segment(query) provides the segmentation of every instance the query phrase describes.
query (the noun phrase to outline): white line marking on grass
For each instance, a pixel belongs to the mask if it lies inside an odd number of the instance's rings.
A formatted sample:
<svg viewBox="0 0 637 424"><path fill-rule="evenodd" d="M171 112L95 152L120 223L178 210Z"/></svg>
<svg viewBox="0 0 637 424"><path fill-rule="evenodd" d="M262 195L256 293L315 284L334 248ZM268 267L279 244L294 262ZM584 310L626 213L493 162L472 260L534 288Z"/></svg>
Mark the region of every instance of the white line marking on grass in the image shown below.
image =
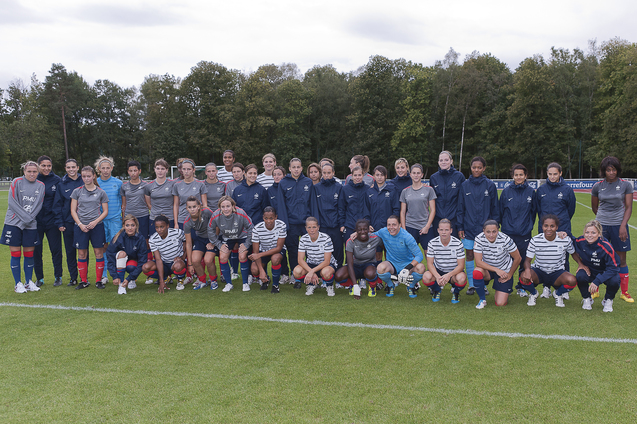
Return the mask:
<svg viewBox="0 0 637 424"><path fill-rule="evenodd" d="M584 204L578 201L577 202L577 203L591 210L593 209L591 207ZM637 230L637 227L633 226L629 224L628 225L629 227Z"/></svg>
<svg viewBox="0 0 637 424"><path fill-rule="evenodd" d="M159 316L170 316L187 317L210 318L232 320L258 321L294 324L362 328L371 329L413 331L448 334L452 335L457 334L465 335L516 338L528 338L552 340L619 343L637 344L637 339L626 339L560 335L551 335L516 333L453 329L446 329L422 327L412 327L392 325L339 322L281 319L265 317L198 313L162 311L130 310L87 307L79 307L56 305L22 304L6 302L1 302L0 306L43 309L82 311Z"/></svg>

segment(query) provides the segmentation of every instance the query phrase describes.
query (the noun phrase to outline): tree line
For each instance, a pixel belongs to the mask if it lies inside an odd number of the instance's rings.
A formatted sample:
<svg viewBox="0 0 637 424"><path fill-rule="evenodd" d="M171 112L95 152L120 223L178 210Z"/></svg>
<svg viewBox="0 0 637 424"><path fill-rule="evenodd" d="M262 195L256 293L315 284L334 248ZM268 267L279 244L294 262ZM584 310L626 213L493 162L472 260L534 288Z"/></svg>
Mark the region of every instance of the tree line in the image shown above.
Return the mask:
<svg viewBox="0 0 637 424"><path fill-rule="evenodd" d="M327 156L336 162L338 175L346 173L351 155L367 154L372 164L383 164L393 173L393 160L401 156L423 165L427 176L436 171L439 151L450 150L456 166L467 175L471 157L481 155L488 161L487 174L493 178L507 178L513 163L524 163L532 177L542 178L548 162L561 162L565 178L596 177L600 160L608 154L620 157L626 174L635 174L637 166L637 44L615 38L600 44L589 42L588 50L553 48L548 59L538 54L523 60L514 71L491 54L471 53L460 63L460 55L452 49L432 66L380 56L371 56L367 64L352 72L338 72L332 65L316 66L302 74L295 64L267 64L248 74L208 61L198 62L184 79L170 74L147 76L139 87L124 88L108 80L98 80L92 85L60 64L54 64L42 82L34 75L28 84L17 80L0 91L0 173L7 177L19 174L19 164L42 154L51 156L59 174L66 156L77 159L81 164L91 164L99 154L115 157L115 175L124 175L127 160L136 159L143 163L145 176L151 176L153 160L162 157L172 163L179 157L191 157L198 165L213 161L220 163L224 149L233 149L242 164L260 163L262 155L272 151L283 166L293 157L299 157L306 165Z"/></svg>

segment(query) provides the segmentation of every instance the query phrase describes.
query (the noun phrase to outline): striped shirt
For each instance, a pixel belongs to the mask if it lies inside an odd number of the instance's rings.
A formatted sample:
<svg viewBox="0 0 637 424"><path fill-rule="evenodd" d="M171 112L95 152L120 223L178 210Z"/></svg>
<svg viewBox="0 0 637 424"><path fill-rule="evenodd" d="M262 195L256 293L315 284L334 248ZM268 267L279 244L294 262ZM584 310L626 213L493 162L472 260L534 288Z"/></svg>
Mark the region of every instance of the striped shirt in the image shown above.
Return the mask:
<svg viewBox="0 0 637 424"><path fill-rule="evenodd" d="M567 237L561 240L557 235L553 241L547 241L543 233L537 235L532 238L527 249L527 257L535 260L533 266L547 273L565 269L565 261L567 257L566 253L571 254L575 252L571 238Z"/></svg>
<svg viewBox="0 0 637 424"><path fill-rule="evenodd" d="M465 258L465 252L464 247L461 241L452 235L450 241L447 246L443 245L439 236L428 242L426 257L434 259L434 266L439 270L445 273L453 271L458 265L458 260Z"/></svg>
<svg viewBox="0 0 637 424"><path fill-rule="evenodd" d="M333 244L329 236L319 231L317 241L312 241L309 234L306 234L302 236L299 242L298 252L306 253L306 263L314 265L321 264L325 259L324 254L330 252L330 264L335 270L337 267L337 261L331 253L334 251Z"/></svg>
<svg viewBox="0 0 637 424"><path fill-rule="evenodd" d="M162 239L156 231L149 239L149 245L152 252L159 251L163 263L171 263L178 257L183 257L183 244L185 241L184 233L181 229L169 228L168 233L165 239Z"/></svg>
<svg viewBox="0 0 637 424"><path fill-rule="evenodd" d="M277 219L272 230L268 230L265 225L265 222L261 222L254 227L252 235L252 243L259 243L259 252L264 252L276 248L279 239L281 238L285 239L287 235L286 227L284 222Z"/></svg>
<svg viewBox="0 0 637 424"><path fill-rule="evenodd" d="M474 251L482 254L482 258L485 263L504 271L509 272L513 262L511 255L511 253L517 250L517 247L511 238L502 232L498 232L496 239L492 244L482 231L475 239Z"/></svg>
<svg viewBox="0 0 637 424"><path fill-rule="evenodd" d="M154 220L157 216L164 215L170 220L174 220L173 209L174 198L172 192L173 185L175 184L176 180L166 179L163 184L158 184L156 179L144 186L144 195L150 197L151 208L150 213L150 219Z"/></svg>
<svg viewBox="0 0 637 424"><path fill-rule="evenodd" d="M257 182L267 189L268 188L274 183L274 180L272 175L269 176L264 173L257 175Z"/></svg>
<svg viewBox="0 0 637 424"><path fill-rule="evenodd" d="M232 172L226 170L225 166L222 166L218 168L217 177L221 182L226 183L230 182L233 178Z"/></svg>

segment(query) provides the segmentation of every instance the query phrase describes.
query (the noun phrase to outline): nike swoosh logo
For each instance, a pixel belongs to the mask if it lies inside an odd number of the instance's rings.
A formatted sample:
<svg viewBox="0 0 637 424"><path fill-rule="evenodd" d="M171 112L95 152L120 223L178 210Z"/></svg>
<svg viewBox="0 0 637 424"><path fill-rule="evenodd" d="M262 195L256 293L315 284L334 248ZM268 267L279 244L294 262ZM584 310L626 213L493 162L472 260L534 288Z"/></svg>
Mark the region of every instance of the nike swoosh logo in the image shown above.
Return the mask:
<svg viewBox="0 0 637 424"><path fill-rule="evenodd" d="M352 196L354 195L350 195L350 196L347 197L349 198L354 197Z"/></svg>
<svg viewBox="0 0 637 424"><path fill-rule="evenodd" d="M320 194L319 193L316 197L318 198L322 196Z"/></svg>
<svg viewBox="0 0 637 424"><path fill-rule="evenodd" d="M465 193L466 195L470 195L472 193Z"/></svg>
<svg viewBox="0 0 637 424"><path fill-rule="evenodd" d="M70 189L66 189L65 192L71 191L70 190Z"/></svg>
<svg viewBox="0 0 637 424"><path fill-rule="evenodd" d="M541 197L545 197L546 195L547 194L542 194Z"/></svg>

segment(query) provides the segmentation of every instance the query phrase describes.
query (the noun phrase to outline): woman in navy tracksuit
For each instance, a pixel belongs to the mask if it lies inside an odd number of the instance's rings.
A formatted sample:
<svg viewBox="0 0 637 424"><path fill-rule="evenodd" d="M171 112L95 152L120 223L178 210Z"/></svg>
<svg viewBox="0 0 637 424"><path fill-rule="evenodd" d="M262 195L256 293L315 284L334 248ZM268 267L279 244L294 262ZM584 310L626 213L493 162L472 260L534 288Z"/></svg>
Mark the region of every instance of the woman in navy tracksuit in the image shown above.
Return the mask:
<svg viewBox="0 0 637 424"><path fill-rule="evenodd" d="M609 242L602 237L602 226L597 220L593 220L585 225L584 235L574 240L574 245L576 252L580 256L582 264L586 267L580 266L576 273L578 287L582 296L582 308L586 310L592 310L593 301L591 294L596 293L601 284L606 284L606 294L602 303L604 312L612 312L613 299L620 287L619 263L619 257Z"/></svg>
<svg viewBox="0 0 637 424"><path fill-rule="evenodd" d="M256 181L258 174L257 165L251 164L245 168L245 173L246 177L240 185L236 187L231 197L236 201L236 206L244 210L251 219L254 225L263 221L263 209L269 205L269 200L266 189Z"/></svg>
<svg viewBox="0 0 637 424"><path fill-rule="evenodd" d="M471 170L472 174L469 179L462 183L459 195L457 221L459 235L463 242L466 252L466 269L470 287L467 291L468 296L474 294L475 290L473 286L474 257L473 250L475 237L481 233L484 222L490 219L500 222L497 190L493 181L482 174L486 168L486 160L478 155L471 160Z"/></svg>
<svg viewBox="0 0 637 424"><path fill-rule="evenodd" d="M394 183L386 180L387 176L387 169L381 165L377 165L374 170L374 177L375 181L373 186L368 191L371 195L370 200L371 223L374 233L387 226L387 219L392 215L400 216L400 203L399 198L400 194Z"/></svg>
<svg viewBox="0 0 637 424"><path fill-rule="evenodd" d="M47 238L54 268L55 281L53 285L59 287L62 283L62 249L61 234L59 229L55 224L55 213L54 206L56 193L59 188L61 178L52 171L52 162L50 157L42 155L37 160L40 170L37 179L45 184L45 188L44 201L41 209L36 218L37 224L37 229L40 241L35 247L34 252L34 269L37 280L35 284L39 287L44 283L43 260L43 250L42 243L45 233Z"/></svg>
<svg viewBox="0 0 637 424"><path fill-rule="evenodd" d="M328 162L324 162L322 169L322 178L320 182L312 187L310 197L311 215L317 219L320 227L320 231L328 235L332 241L334 249L333 255L339 266L343 264L344 256L341 228L344 224L339 215L339 201L342 196L343 186L334 179L334 166Z"/></svg>
<svg viewBox="0 0 637 424"><path fill-rule="evenodd" d="M432 226L436 232L441 219L447 219L451 221L452 227L452 235L458 238L457 216L458 212L458 198L461 191L461 186L465 179L464 175L453 167L453 159L451 153L445 150L439 154L438 164L440 169L430 177L430 185L436 194L436 212Z"/></svg>
<svg viewBox="0 0 637 424"><path fill-rule="evenodd" d="M511 172L514 183L504 188L500 196L499 205L501 220L501 228L502 232L510 237L516 245L520 254L523 259L519 269L519 274L522 274L527 249L531 238L537 211L536 193L534 189L528 185L527 178L528 172L524 165L518 164L513 166ZM516 287L520 297L526 297L527 293L519 283Z"/></svg>
<svg viewBox="0 0 637 424"><path fill-rule="evenodd" d="M119 285L118 294L126 294L126 288L128 287L132 289L136 287L135 281L142 271L143 265L147 262L148 256L148 251L146 239L139 231L139 224L137 218L130 213L123 218L123 227L113 238L106 251L108 271L113 277L113 283Z"/></svg>
<svg viewBox="0 0 637 424"><path fill-rule="evenodd" d="M339 221L343 223L341 227L342 237L341 244L345 242L355 230L356 221L360 219L367 219L369 222L371 218L370 207L370 199L369 186L366 185L363 179L363 170L359 167L355 167L352 171L352 178L350 182L343 187L342 195L339 201Z"/></svg>
<svg viewBox="0 0 637 424"><path fill-rule="evenodd" d="M305 221L310 215L310 190L313 184L311 179L303 175L302 170L303 170L301 160L297 158L293 158L289 164L290 173L285 176L279 184L277 194L279 210L277 210L279 218L286 223L287 229L286 245L290 269L294 270L298 264L298 252L299 238L306 233L305 226ZM294 286L300 288L300 284Z"/></svg>
<svg viewBox="0 0 637 424"><path fill-rule="evenodd" d="M541 220L542 216L549 214L553 214L559 217L560 223L558 231L563 231L572 237L571 224L571 219L575 213L576 203L576 199L573 189L567 185L562 177L562 167L557 163L550 163L547 168L547 176L546 183L540 186L536 192L538 218ZM542 232L541 225L538 225L538 232Z"/></svg>
<svg viewBox="0 0 637 424"><path fill-rule="evenodd" d="M82 179L79 174L79 165L75 159L68 159L65 164L66 174L58 184L54 203L55 217L55 224L61 232L64 238L64 245L65 249L67 266L70 277L70 281L66 286L73 286L77 285L78 274L77 261L77 252L74 240L74 227L75 223L70 211L71 207L71 195L74 190L84 184Z"/></svg>
<svg viewBox="0 0 637 424"><path fill-rule="evenodd" d="M408 161L404 158L400 158L395 161L394 167L397 175L391 181L397 189L398 193L398 197L400 197L401 192L406 188L412 184L412 181L409 170L409 165Z"/></svg>

